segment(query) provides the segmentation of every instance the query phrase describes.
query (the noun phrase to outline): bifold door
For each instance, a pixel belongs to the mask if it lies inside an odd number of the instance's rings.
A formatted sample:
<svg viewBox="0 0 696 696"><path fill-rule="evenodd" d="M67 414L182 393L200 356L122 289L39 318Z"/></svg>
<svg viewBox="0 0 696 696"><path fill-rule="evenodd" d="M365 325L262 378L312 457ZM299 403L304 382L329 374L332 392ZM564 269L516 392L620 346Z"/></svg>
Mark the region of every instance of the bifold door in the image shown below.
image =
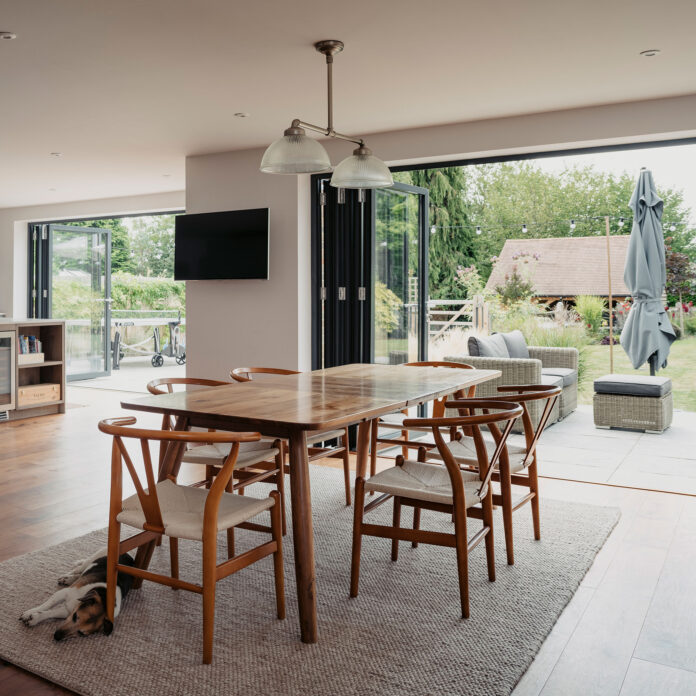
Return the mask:
<svg viewBox="0 0 696 696"><path fill-rule="evenodd" d="M316 177L314 195L313 256L313 364L315 369L356 362L400 363L427 358L427 314L428 190L397 183L393 188L370 191L336 189L330 186L327 178Z"/></svg>
<svg viewBox="0 0 696 696"><path fill-rule="evenodd" d="M29 313L30 317L59 319L66 321L66 375L68 380L86 379L110 374L111 266L111 232L107 229L90 228L65 225L50 224L30 226L30 280Z"/></svg>

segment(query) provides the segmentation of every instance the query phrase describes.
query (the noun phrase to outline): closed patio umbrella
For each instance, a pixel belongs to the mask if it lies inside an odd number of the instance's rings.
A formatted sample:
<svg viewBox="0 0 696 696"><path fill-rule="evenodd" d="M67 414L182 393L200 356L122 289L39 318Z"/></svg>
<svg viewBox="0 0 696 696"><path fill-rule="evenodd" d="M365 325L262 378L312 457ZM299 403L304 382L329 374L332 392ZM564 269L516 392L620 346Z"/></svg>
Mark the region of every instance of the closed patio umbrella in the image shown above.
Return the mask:
<svg viewBox="0 0 696 696"><path fill-rule="evenodd" d="M661 222L663 210L663 200L657 195L651 171L642 169L635 189L629 204L634 213L632 230L624 270L624 280L633 297L634 301L621 335L621 344L636 370L649 360L652 375L656 370L665 367L671 344L676 338L673 328L665 310L662 298L666 281L665 249Z"/></svg>

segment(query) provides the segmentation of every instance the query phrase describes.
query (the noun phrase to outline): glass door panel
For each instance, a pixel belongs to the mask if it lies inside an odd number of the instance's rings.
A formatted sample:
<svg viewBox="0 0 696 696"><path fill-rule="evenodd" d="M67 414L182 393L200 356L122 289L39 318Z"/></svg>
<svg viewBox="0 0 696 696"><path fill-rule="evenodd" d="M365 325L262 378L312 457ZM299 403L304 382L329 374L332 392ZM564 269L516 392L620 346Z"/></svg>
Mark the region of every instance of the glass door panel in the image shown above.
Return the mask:
<svg viewBox="0 0 696 696"><path fill-rule="evenodd" d="M374 190L373 298L373 362L385 364L398 364L427 358L424 326L425 316L424 308L427 290L427 264L423 262L427 257L427 191L396 183L393 188Z"/></svg>
<svg viewBox="0 0 696 696"><path fill-rule="evenodd" d="M109 374L110 326L110 244L110 230L60 225L48 225L51 279L48 300L48 317L66 321L66 375L68 380L84 379Z"/></svg>

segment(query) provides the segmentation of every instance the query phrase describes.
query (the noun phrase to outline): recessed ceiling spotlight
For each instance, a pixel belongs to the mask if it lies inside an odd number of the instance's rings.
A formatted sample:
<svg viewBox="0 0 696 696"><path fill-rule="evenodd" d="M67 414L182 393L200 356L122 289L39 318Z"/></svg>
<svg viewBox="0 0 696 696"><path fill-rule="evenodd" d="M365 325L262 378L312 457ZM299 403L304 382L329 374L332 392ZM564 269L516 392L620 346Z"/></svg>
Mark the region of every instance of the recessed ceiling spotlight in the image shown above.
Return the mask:
<svg viewBox="0 0 696 696"><path fill-rule="evenodd" d="M62 157L62 153L60 152L51 152L48 154L52 157L57 158Z"/></svg>
<svg viewBox="0 0 696 696"><path fill-rule="evenodd" d="M162 177L167 178L171 177L172 175L168 173L164 174L162 174Z"/></svg>
<svg viewBox="0 0 696 696"><path fill-rule="evenodd" d="M56 191L56 188L50 188L47 190L52 192Z"/></svg>
<svg viewBox="0 0 696 696"><path fill-rule="evenodd" d="M653 57L657 55L661 52L660 49L646 49L648 50L641 51L639 55L647 57Z"/></svg>
<svg viewBox="0 0 696 696"><path fill-rule="evenodd" d="M249 117L250 114L246 112L238 112L234 113L234 116L240 118L245 118Z"/></svg>
<svg viewBox="0 0 696 696"><path fill-rule="evenodd" d="M12 40L16 38L17 36L15 33L7 31L0 31L0 40Z"/></svg>

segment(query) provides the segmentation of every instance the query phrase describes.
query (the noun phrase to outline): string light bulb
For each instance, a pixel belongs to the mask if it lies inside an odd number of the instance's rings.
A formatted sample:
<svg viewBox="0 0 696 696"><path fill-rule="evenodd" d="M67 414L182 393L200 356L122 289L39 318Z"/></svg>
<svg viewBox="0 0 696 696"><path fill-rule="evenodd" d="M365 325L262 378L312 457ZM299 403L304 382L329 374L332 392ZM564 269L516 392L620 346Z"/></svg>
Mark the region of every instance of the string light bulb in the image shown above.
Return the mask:
<svg viewBox="0 0 696 696"><path fill-rule="evenodd" d="M523 223L522 228L522 233L526 234L528 230L527 227L526 223Z"/></svg>
<svg viewBox="0 0 696 696"><path fill-rule="evenodd" d="M436 232L436 226L432 225L434 226L431 226L430 231L431 234L435 234Z"/></svg>
<svg viewBox="0 0 696 696"><path fill-rule="evenodd" d="M620 217L618 222L618 226L621 227L623 227L625 223L624 218L622 217Z"/></svg>
<svg viewBox="0 0 696 696"><path fill-rule="evenodd" d="M575 229L576 228L576 224L574 220L572 218L570 221L570 227L571 231Z"/></svg>
<svg viewBox="0 0 696 696"><path fill-rule="evenodd" d="M476 229L476 234L479 235L483 232L482 231L480 226L477 226Z"/></svg>
<svg viewBox="0 0 696 696"><path fill-rule="evenodd" d="M676 230L676 227L674 223L672 223L669 228L670 231L673 232Z"/></svg>

